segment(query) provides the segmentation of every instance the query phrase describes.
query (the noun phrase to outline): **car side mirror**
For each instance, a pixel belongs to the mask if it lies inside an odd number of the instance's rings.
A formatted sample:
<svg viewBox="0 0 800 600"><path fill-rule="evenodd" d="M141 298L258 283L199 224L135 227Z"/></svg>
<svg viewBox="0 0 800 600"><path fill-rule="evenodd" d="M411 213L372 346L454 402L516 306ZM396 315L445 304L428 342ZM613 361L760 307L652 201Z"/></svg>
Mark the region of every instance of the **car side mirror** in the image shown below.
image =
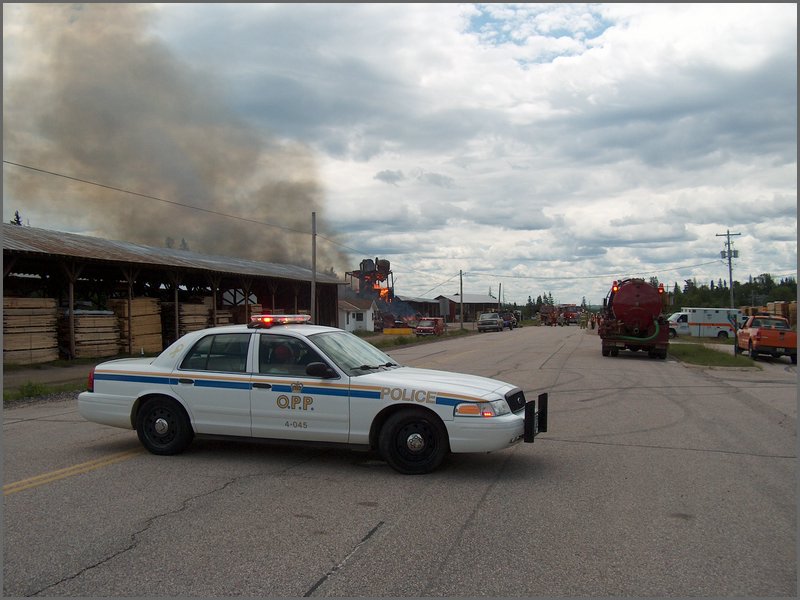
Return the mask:
<svg viewBox="0 0 800 600"><path fill-rule="evenodd" d="M313 377L330 378L335 378L337 375L335 371L328 365L322 362L312 362L307 365L306 370L306 374Z"/></svg>

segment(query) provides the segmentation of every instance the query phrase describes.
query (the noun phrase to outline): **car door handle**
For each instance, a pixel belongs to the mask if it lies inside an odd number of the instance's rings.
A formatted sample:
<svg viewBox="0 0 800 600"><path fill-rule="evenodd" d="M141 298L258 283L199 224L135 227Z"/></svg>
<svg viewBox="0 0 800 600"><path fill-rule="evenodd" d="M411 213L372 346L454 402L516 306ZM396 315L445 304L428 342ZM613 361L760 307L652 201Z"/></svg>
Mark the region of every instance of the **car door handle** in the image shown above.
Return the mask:
<svg viewBox="0 0 800 600"><path fill-rule="evenodd" d="M264 389L271 389L271 384L267 383L253 383L252 386L253 388Z"/></svg>
<svg viewBox="0 0 800 600"><path fill-rule="evenodd" d="M194 384L194 380L193 379L183 378L179 378L178 381L179 384L187 384L192 385Z"/></svg>

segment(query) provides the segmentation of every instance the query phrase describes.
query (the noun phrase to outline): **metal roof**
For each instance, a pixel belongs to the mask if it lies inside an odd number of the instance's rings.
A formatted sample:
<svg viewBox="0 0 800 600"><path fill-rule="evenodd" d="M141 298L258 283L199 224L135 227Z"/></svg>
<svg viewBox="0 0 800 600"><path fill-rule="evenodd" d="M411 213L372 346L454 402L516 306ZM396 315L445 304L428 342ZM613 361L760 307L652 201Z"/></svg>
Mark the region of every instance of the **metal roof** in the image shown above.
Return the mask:
<svg viewBox="0 0 800 600"><path fill-rule="evenodd" d="M497 304L498 300L492 296L477 294L463 294L463 300L464 304ZM450 301L458 304L462 301L462 297L457 294L455 295L443 295L436 298L445 298Z"/></svg>
<svg viewBox="0 0 800 600"><path fill-rule="evenodd" d="M187 269L204 270L242 275L261 276L304 281L312 281L312 270L302 267L221 256L200 254L190 251L146 246L129 242L110 240L25 226L3 223L3 252L79 258L93 260ZM322 283L342 283L339 279L330 275L317 273L316 281Z"/></svg>
<svg viewBox="0 0 800 600"><path fill-rule="evenodd" d="M435 298L428 298L407 296L403 295L403 296L395 294L395 298L403 302L416 303L424 303L439 304L439 299Z"/></svg>

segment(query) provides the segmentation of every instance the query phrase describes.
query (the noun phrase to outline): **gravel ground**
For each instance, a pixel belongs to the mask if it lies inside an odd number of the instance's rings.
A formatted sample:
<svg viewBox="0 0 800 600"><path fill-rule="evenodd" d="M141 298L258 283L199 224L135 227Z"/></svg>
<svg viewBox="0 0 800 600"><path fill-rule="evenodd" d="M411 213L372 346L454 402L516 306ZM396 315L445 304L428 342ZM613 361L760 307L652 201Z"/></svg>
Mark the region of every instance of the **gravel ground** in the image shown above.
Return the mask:
<svg viewBox="0 0 800 600"><path fill-rule="evenodd" d="M9 400L7 398L3 403L3 409L9 409L18 408L35 404L49 403L66 402L76 400L80 391L68 391L61 392Z"/></svg>

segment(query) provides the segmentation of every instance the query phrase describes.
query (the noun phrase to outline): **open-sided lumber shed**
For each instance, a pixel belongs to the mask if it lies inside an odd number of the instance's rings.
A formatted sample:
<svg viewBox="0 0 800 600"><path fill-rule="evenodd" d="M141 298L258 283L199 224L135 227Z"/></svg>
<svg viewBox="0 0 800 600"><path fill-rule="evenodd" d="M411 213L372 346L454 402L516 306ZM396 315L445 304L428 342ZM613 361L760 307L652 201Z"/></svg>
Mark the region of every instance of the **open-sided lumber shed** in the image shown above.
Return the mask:
<svg viewBox="0 0 800 600"><path fill-rule="evenodd" d="M75 307L109 308L113 301L127 300L126 314L132 319L134 298L157 298L162 302L171 304L174 323L165 325L173 340L180 336L180 305L197 304L205 299L211 313L209 323L217 324L220 309L232 309L243 321L248 319L254 304L259 311L312 312L311 289L315 290L315 323L337 326L337 279L334 275L317 273L303 267L222 256L206 255L186 250L145 246L139 244L3 223L3 239L4 297L23 297L55 298L67 315L69 323L69 357L75 357ZM133 353L132 335L128 335L128 352ZM171 340L165 335L165 344Z"/></svg>

